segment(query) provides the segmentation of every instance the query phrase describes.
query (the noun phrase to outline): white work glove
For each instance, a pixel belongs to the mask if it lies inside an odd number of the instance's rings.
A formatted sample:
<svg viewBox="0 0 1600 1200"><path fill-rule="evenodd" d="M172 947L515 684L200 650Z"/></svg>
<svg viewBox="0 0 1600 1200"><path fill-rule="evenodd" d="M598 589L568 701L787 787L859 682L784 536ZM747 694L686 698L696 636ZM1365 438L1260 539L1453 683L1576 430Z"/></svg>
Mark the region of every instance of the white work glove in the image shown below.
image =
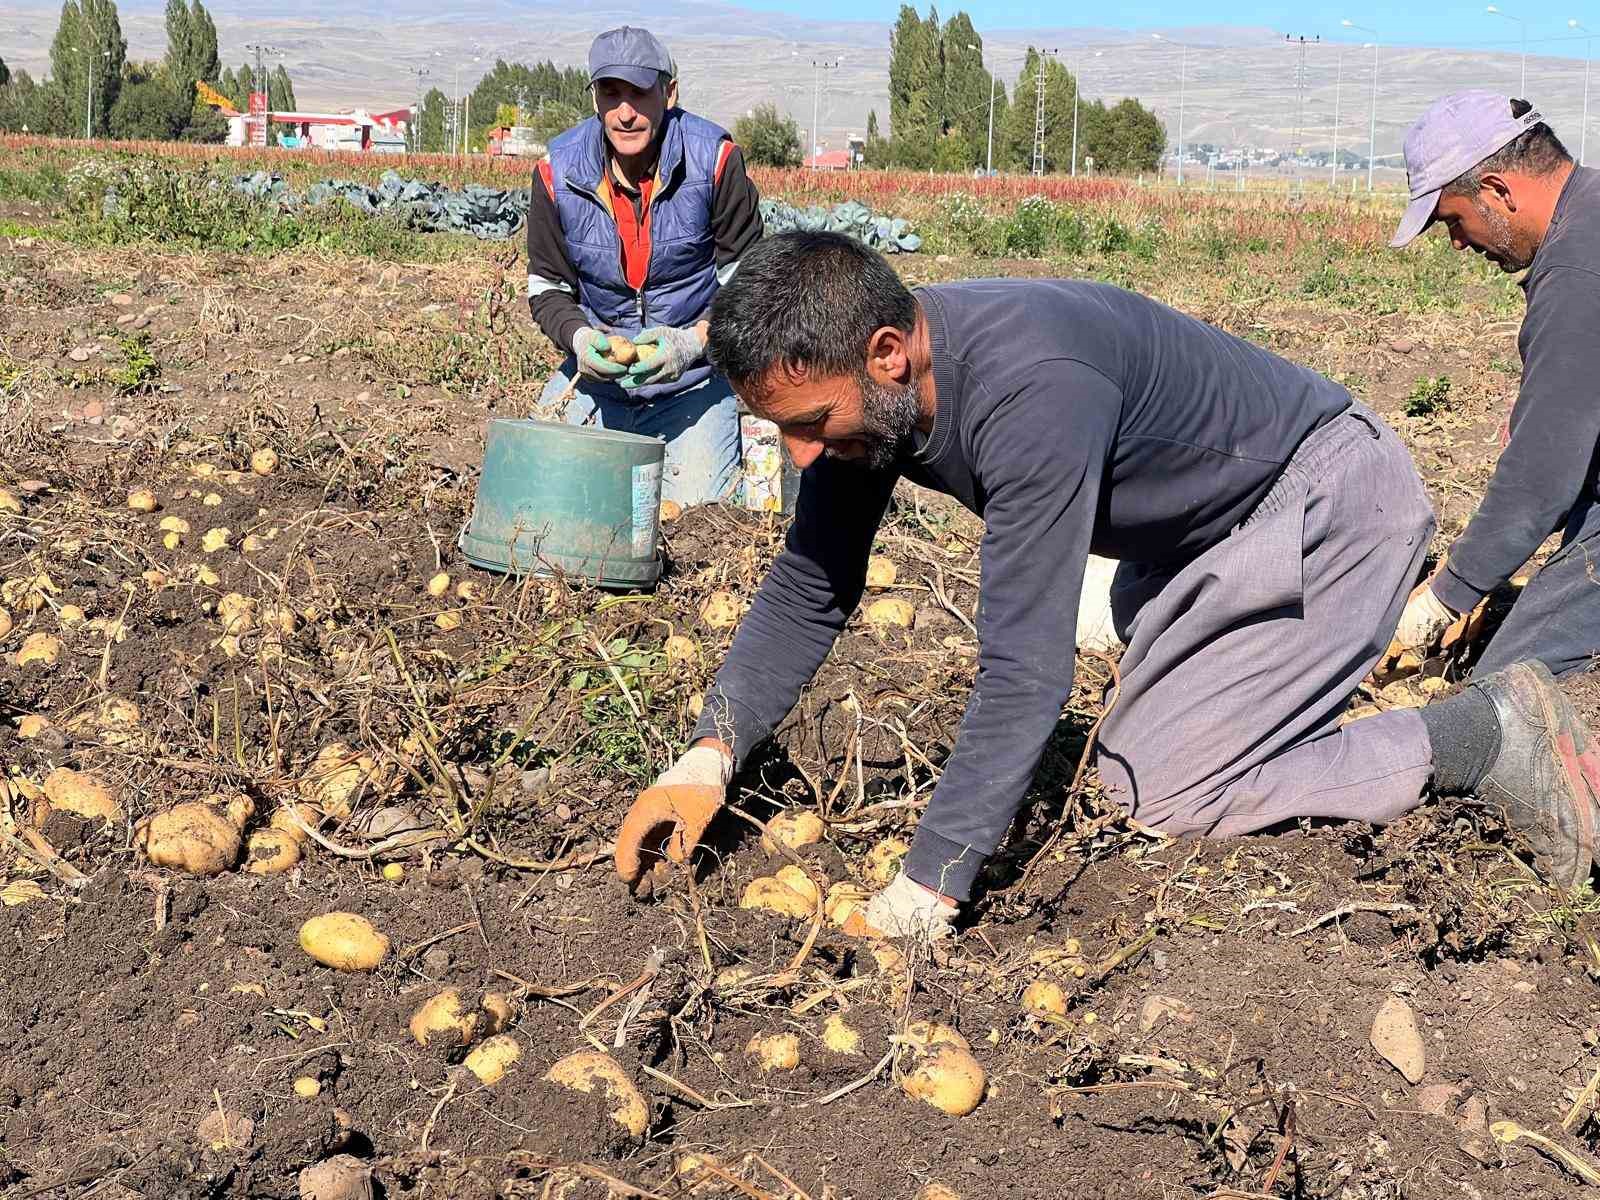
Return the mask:
<svg viewBox="0 0 1600 1200"><path fill-rule="evenodd" d="M936 939L951 933L959 908L910 878L902 872L869 902L865 911L866 924L887 937L915 936Z"/></svg>
<svg viewBox="0 0 1600 1200"><path fill-rule="evenodd" d="M682 754L655 782L656 787L684 784L722 788L726 788L733 776L733 763L728 754L716 746L707 744L694 746Z"/></svg>
<svg viewBox="0 0 1600 1200"><path fill-rule="evenodd" d="M1112 613L1111 589L1119 562L1090 554L1087 559L1077 618L1075 643L1078 649L1106 652L1121 648L1123 644L1115 628Z"/></svg>
<svg viewBox="0 0 1600 1200"><path fill-rule="evenodd" d="M1412 593L1403 612L1393 640L1395 646L1424 655L1437 645L1445 631L1458 615L1447 607L1437 598L1430 584L1425 583Z"/></svg>
<svg viewBox="0 0 1600 1200"><path fill-rule="evenodd" d="M608 338L606 334L592 327L580 327L574 334L572 348L579 373L586 378L602 382L619 380L629 368L610 359Z"/></svg>
<svg viewBox="0 0 1600 1200"><path fill-rule="evenodd" d="M716 745L697 745L683 754L659 779L636 799L617 834L614 852L616 869L623 880L632 887L654 866L661 854L678 863L687 861L724 803L726 788L733 775L733 760Z"/></svg>

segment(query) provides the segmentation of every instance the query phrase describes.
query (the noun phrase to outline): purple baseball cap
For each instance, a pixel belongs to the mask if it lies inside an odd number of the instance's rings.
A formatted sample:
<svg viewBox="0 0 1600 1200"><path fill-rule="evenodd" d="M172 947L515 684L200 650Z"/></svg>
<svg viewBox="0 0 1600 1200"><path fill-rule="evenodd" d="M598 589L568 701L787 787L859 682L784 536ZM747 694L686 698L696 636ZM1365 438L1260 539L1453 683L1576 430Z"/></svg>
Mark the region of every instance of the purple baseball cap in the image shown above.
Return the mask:
<svg viewBox="0 0 1600 1200"><path fill-rule="evenodd" d="M591 85L603 78L621 79L641 89L648 89L656 85L663 75L675 75L672 59L661 42L643 28L624 26L601 33L591 45L588 59Z"/></svg>
<svg viewBox="0 0 1600 1200"><path fill-rule="evenodd" d="M1521 117L1512 116L1510 99L1497 92L1479 89L1456 92L1432 103L1405 135L1404 151L1411 201L1390 244L1394 248L1403 247L1431 225L1443 187L1501 149L1544 118L1536 108Z"/></svg>

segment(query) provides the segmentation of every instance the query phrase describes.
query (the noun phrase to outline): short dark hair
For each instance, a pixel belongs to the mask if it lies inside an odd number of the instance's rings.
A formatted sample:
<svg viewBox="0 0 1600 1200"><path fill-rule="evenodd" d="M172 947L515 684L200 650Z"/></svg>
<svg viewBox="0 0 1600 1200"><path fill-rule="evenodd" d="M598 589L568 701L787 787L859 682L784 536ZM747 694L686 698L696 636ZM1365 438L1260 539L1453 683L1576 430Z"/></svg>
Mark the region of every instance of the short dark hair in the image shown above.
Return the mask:
<svg viewBox="0 0 1600 1200"><path fill-rule="evenodd" d="M1473 198L1480 192L1483 175L1511 171L1538 177L1547 175L1572 161L1570 154L1548 124L1539 121L1505 146L1460 175L1443 189L1446 194ZM1510 99L1510 108L1513 118L1525 117L1533 108L1532 103L1523 99Z"/></svg>
<svg viewBox="0 0 1600 1200"><path fill-rule="evenodd" d="M775 366L823 376L855 376L864 371L868 341L879 328L893 327L909 333L915 326L919 309L914 297L882 256L858 241L840 233L793 231L766 239L745 253L733 278L719 290L711 309L708 352L711 363L740 390L759 385Z"/></svg>

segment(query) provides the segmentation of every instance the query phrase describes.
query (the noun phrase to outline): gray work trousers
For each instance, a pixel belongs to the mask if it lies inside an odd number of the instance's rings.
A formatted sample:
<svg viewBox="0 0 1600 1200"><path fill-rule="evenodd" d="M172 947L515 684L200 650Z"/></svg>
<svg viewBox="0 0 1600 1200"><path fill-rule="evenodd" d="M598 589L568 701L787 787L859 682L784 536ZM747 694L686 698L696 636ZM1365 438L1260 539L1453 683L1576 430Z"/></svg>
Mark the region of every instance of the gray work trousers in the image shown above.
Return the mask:
<svg viewBox="0 0 1600 1200"><path fill-rule="evenodd" d="M1383 823L1418 805L1431 773L1431 751L1421 719L1413 710L1398 710L1339 727L1339 717L1390 641L1429 544L1434 514L1408 453L1395 434L1365 406L1356 404L1306 438L1266 497L1230 536L1185 564L1162 568L1123 563L1111 591L1114 616L1127 644L1119 689L1098 737L1098 768L1107 793L1138 821L1175 835L1234 836L1302 817L1341 818Z"/></svg>

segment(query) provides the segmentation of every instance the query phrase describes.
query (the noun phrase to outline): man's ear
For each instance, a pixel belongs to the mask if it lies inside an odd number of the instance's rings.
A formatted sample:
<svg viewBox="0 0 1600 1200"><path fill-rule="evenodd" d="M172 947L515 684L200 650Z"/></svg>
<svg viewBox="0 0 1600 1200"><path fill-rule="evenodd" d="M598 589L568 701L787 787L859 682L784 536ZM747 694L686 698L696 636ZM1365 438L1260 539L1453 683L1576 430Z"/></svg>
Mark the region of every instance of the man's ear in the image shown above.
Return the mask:
<svg viewBox="0 0 1600 1200"><path fill-rule="evenodd" d="M1480 200L1487 204L1491 204L1507 212L1516 212L1518 207L1513 189L1509 181L1502 175L1492 172L1482 176L1480 186Z"/></svg>
<svg viewBox="0 0 1600 1200"><path fill-rule="evenodd" d="M910 334L891 325L878 328L870 337L867 345L866 368L868 376L880 384L904 384L910 377Z"/></svg>
<svg viewBox="0 0 1600 1200"><path fill-rule="evenodd" d="M670 111L678 106L679 88L678 80L674 77L667 85L665 91L665 108Z"/></svg>

